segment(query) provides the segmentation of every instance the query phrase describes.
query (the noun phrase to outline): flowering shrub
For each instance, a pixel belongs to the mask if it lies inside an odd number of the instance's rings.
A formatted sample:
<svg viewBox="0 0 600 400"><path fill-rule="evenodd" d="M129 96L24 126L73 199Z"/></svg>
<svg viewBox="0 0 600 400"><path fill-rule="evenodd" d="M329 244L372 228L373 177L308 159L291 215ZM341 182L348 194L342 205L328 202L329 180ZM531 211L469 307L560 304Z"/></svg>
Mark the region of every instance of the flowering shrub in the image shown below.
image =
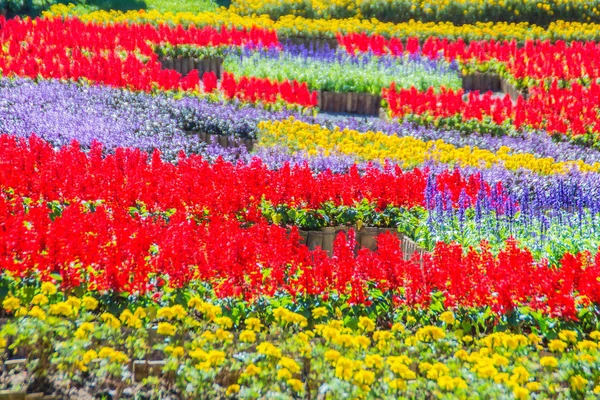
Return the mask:
<svg viewBox="0 0 600 400"><path fill-rule="evenodd" d="M524 101L521 96L514 104L507 95L502 98L493 98L491 91L482 96L475 92L468 93L466 101L464 91L444 90L437 94L432 90L421 92L411 89L396 89L394 85L384 91L383 97L388 103L391 116L428 125L457 129L467 132L481 131L487 133L506 134L517 130L542 129L553 135L567 136L577 143L593 144L597 141L600 130L600 121L598 117L599 106L597 96L600 86L594 82L586 87L574 83L571 88L565 89L559 88L555 80L548 90L538 87L531 89L529 99Z"/></svg>
<svg viewBox="0 0 600 400"><path fill-rule="evenodd" d="M517 153L511 155L511 149L507 147L499 149L497 153L470 147L457 148L440 140L426 142L410 136L402 137L371 131L363 133L347 129L335 128L331 130L317 125L294 120L293 117L283 121L262 122L258 125L261 129L260 142L263 146L278 145L289 146L290 151L305 151L309 154L316 154L321 150L329 153L352 154L363 160L376 160L383 162L390 160L398 162L404 167L415 167L429 160L435 160L445 164L471 165L486 169L500 162L508 169L528 169L534 172L548 174L565 172L575 167L583 171L599 171L600 164L589 165L579 161L557 163L551 158L538 158L531 154ZM399 103L391 103L391 110L397 110L396 105L411 101L418 104L419 96L417 90L410 90L409 94L401 91L402 100L394 100ZM452 115L453 108L440 106L448 102L438 101L440 112ZM452 93L444 91L438 96L457 101L451 97ZM463 111L464 118L469 119L469 112ZM415 115L422 111L425 107L415 110ZM469 110L475 112L476 108L473 104ZM429 90L428 95L437 99ZM472 97L475 102L478 98ZM430 100L425 104L431 104Z"/></svg>
<svg viewBox="0 0 600 400"><path fill-rule="evenodd" d="M387 87L393 82L400 87L416 87L422 90L432 87L460 88L461 82L455 69L443 60L434 61L427 58L410 57L376 57L366 54L351 55L344 51L331 51L327 49L308 50L303 46L287 46L284 50L272 49L264 51L246 52L240 56L228 56L224 62L224 69L238 76L252 76L282 80L294 79L307 84L310 89L324 91L369 93L373 95L380 95L382 88Z"/></svg>
<svg viewBox="0 0 600 400"><path fill-rule="evenodd" d="M284 80L280 82L266 78L249 77L243 76L236 80L233 74L225 72L219 86L226 99L237 98L244 101L252 103L259 101L269 104L282 100L287 104L296 105L303 107L317 107L317 92L311 92L305 83L299 83L295 80L290 81ZM204 86L208 92L212 88L216 88L216 79L213 73L208 73L203 76ZM207 78L211 82L207 84Z"/></svg>
<svg viewBox="0 0 600 400"><path fill-rule="evenodd" d="M14 277L40 276L44 281L59 275L65 288L85 287L91 290L142 293L156 293L164 286L183 287L194 282L203 282L212 287L218 297L236 296L250 300L281 291L292 294L314 294L332 291L349 296L350 303L367 303L369 288L376 287L384 293L395 293L396 301L413 306L430 304L432 293L442 293L448 306L491 307L496 313L505 314L523 304L544 313L570 318L577 316L575 300L585 305L597 302L597 270L589 252L573 256L565 254L558 269L548 269L546 260L535 261L528 250L521 250L511 241L496 257L484 243L481 252L471 249L465 256L460 245L438 243L430 256L405 261L396 236L382 236L376 252L362 251L355 255L352 234L347 242L340 236L331 259L321 250L310 251L301 245L295 228L290 232L266 222L258 205L263 199L276 204L299 204L318 207L327 200L347 205L361 198L378 202L380 208L392 203L408 207L425 202L426 175L418 169L412 172L371 170L361 177L356 170L344 175L325 173L314 176L307 167L269 171L257 161L249 165L234 165L222 162L211 165L198 157L180 158L176 166L160 160L156 152L151 160L141 151L118 149L114 155L103 158L97 144L87 156L74 145L57 152L35 137L28 144L4 135L0 149L5 167L1 171L0 215L4 228L0 233L0 263L2 270ZM445 190L454 204L474 202L488 193L490 200L499 199L498 210L506 206L500 185L493 191L474 176L467 180L456 173L437 178L438 189L429 186L428 191Z"/></svg>
<svg viewBox="0 0 600 400"><path fill-rule="evenodd" d="M4 44L0 53L0 69L3 75L79 80L84 79L92 82L147 91L157 88L164 90L198 90L199 74L190 74L184 78L175 71L162 69L151 45L166 42L173 45L192 44L197 46L250 45L272 45L278 43L274 32L257 28L246 30L207 27L200 29L192 27L188 29L179 27L119 24L108 26L82 22L76 19L6 20L0 16L0 39Z"/></svg>
<svg viewBox="0 0 600 400"><path fill-rule="evenodd" d="M222 9L216 12L190 13L192 12L162 13L155 10L121 12L117 10L88 12L83 13L71 5L58 4L42 14L49 16L76 16L82 20L106 23L121 22L150 23L154 24L165 23L188 25L218 27L225 25L241 28L250 28L254 26L275 30L280 37L335 38L338 33L358 33L379 34L389 38L395 37L400 38L418 37L423 40L432 37L446 38L455 40L461 38L466 41L479 40L515 39L520 42L526 39L577 40L597 41L599 37L598 24L576 21L567 22L559 20L552 22L545 27L527 23L485 22L477 21L471 24L454 24L450 22L426 22L415 20L396 24L387 22L382 22L375 18L365 19L355 17L340 19L333 18L323 19L311 19L293 15L285 15L275 21L265 14L258 16L242 16L231 11Z"/></svg>
<svg viewBox="0 0 600 400"><path fill-rule="evenodd" d="M409 54L417 54L432 58L442 57L450 61L457 60L460 64L464 74L474 72L496 73L505 78L519 88L536 87L543 83L548 85L554 80L566 87L574 83L587 85L600 77L600 70L595 61L600 51L600 47L594 42L577 42L527 40L521 45L516 40L508 41L472 41L467 43L461 38L453 41L431 37L421 42L416 36L406 39L405 44L398 38L387 39L380 35L355 34L337 35L338 43L351 54L371 52L377 55L385 55L389 54L399 57Z"/></svg>
<svg viewBox="0 0 600 400"><path fill-rule="evenodd" d="M27 355L28 379L44 376L65 379L71 382L92 381L95 391L123 390L134 385L133 376L139 381L139 367L146 365L143 360L161 360L159 376L141 376L143 386L137 388L152 396L165 397L168 393L253 398L277 392L279 398L308 398L320 393L330 399L349 394L369 398L408 396L417 397L433 392L443 396L463 397L472 389L478 393L521 399L537 396L582 398L586 392L600 393L597 368L599 332L593 327L575 330L562 326L546 331L526 331L513 324L510 331L477 330L467 325L464 317L475 311L438 309L421 312L400 306L390 322L373 318L366 309L350 308L330 299L306 299L296 304L285 297L252 304L237 300L222 302L204 297L202 293L191 291L183 295L167 290L158 302L122 302L110 311L90 294L76 296L60 292L50 282L10 294L3 301L4 311L16 315L0 330L0 355L5 361L17 347ZM48 388L66 397L78 389L78 384Z"/></svg>
<svg viewBox="0 0 600 400"><path fill-rule="evenodd" d="M289 14L313 18L337 18L360 17L365 19L376 18L383 21L398 22L413 20L428 22L448 21L457 24L473 23L478 21L485 22L505 21L510 22L528 22L545 24L559 19L577 21L598 21L600 16L598 3L579 0L538 2L534 1L510 1L489 3L482 0L469 0L458 3L448 0L436 0L425 3L413 0L362 0L358 1L344 0L312 0L308 1L296 0L233 0L230 10L243 15L266 14L276 19Z"/></svg>

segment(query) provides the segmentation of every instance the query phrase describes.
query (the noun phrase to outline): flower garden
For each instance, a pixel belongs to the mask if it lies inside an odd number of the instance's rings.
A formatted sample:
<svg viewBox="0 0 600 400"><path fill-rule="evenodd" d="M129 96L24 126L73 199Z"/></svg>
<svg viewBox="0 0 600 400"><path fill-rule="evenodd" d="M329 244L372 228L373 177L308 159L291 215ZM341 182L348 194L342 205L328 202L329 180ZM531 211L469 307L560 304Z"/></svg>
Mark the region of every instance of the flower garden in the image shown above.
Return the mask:
<svg viewBox="0 0 600 400"><path fill-rule="evenodd" d="M0 399L333 399L430 398L591 399L600 397L600 71L600 3L573 0L547 2L414 0L335 1L234 0L230 6L193 12L91 10L79 5L55 4L35 18L13 15L14 1L0 3L0 92Z"/></svg>

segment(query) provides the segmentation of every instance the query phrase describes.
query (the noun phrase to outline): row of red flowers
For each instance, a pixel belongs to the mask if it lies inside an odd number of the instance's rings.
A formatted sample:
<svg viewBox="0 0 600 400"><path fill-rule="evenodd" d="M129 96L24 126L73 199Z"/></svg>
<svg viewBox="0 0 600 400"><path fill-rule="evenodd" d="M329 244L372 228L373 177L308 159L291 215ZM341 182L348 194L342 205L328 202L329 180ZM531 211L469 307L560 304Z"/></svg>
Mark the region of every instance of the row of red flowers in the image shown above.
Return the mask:
<svg viewBox="0 0 600 400"><path fill-rule="evenodd" d="M150 91L157 88L163 90L202 90L208 94L217 89L221 90L226 98L237 98L244 101L272 103L279 100L308 107L317 105L316 93L310 93L305 85L294 82L273 82L266 79L250 79L242 77L237 81L227 74L219 87L213 73L205 74L202 86L200 77L196 69L183 78L177 71L163 69L153 49L153 45L168 43L172 45L190 44L196 46L270 46L279 45L275 31L256 28L245 30L224 27L219 30L211 27L185 29L179 26L173 28L167 25L153 26L149 24L117 24L103 25L83 22L75 19L6 20L0 16L0 40L4 45L0 50L0 70L3 75L77 80L83 79L116 87L125 87L137 90Z"/></svg>
<svg viewBox="0 0 600 400"><path fill-rule="evenodd" d="M56 151L43 141L33 138L28 142L3 135L0 139L0 270L22 277L34 274L50 280L50 274L59 274L66 289L84 285L91 289L151 293L166 284L178 287L200 281L211 285L218 296L241 296L249 300L283 290L289 293L317 295L333 291L348 295L352 303L369 303L368 291L374 287L391 295L397 304L427 307L433 293L443 293L447 307L491 307L496 313L506 313L523 304L552 316L576 318L576 303L600 303L600 256L594 260L587 252L574 256L566 254L557 268L550 268L545 261L536 262L528 250L520 249L512 240L495 256L484 243L480 250L469 249L465 255L460 245L439 243L431 254L405 262L397 237L390 235L380 236L378 250L374 252L364 249L355 254L353 238L338 237L332 259L319 249L312 251L299 243L298 232L269 224L263 218L241 221L230 213L250 209L262 195L277 201L319 202L326 198L351 201L364 195L414 203L422 201L424 173L368 172L364 177L355 172L345 175L321 174L314 176L305 168L270 171L258 162L251 165L233 165L221 161L211 166L199 157L181 158L175 166L136 150L119 149L114 155L103 157L100 147L96 145L88 155L74 145ZM150 210L163 212L138 212L142 201ZM448 174L444 180L450 183L457 179L455 174ZM212 207L220 212L205 214Z"/></svg>
<svg viewBox="0 0 600 400"><path fill-rule="evenodd" d="M471 63L478 64L495 61L504 65L504 70L510 75L516 79L528 78L536 80L546 80L554 78L569 81L585 78L593 81L600 76L600 66L596 61L600 56L600 44L595 42L576 42L528 40L521 46L515 40L509 41L472 41L466 44L461 38L455 41L433 37L429 38L421 43L418 38L408 38L405 43L399 39L395 38L387 39L379 35L370 35L353 33L343 36L339 33L337 38L340 45L352 54L369 51L377 55L391 54L395 56L401 56L405 54L421 54L434 59L442 56L449 61L456 60L465 64Z"/></svg>
<svg viewBox="0 0 600 400"><path fill-rule="evenodd" d="M46 201L71 202L102 200L105 206L126 210L142 202L150 212L173 209L186 215L195 214L202 215L205 209L219 215L237 215L243 211L247 220L256 221L260 218L257 210L263 199L272 203L316 209L328 201L338 205L350 205L363 201L376 202L381 209L390 205L408 207L425 205L428 180L435 178L435 191L442 191L450 197L456 208L462 191L466 192L470 205L475 204L478 196L485 195L491 200L502 197L504 192L500 184L493 189L476 174L466 177L457 170L447 170L434 177L426 170L403 171L396 166L383 170L369 167L363 174L354 167L348 174L335 174L328 171L314 174L308 166L286 166L277 170L270 169L257 158L248 164L234 164L218 160L212 164L198 155L180 156L176 165L161 160L159 151L151 156L137 149L117 149L113 155L103 156L102 145L95 143L87 154L75 143L56 151L46 142L34 136L27 140L0 134L0 188L5 191L10 190L11 195Z"/></svg>
<svg viewBox="0 0 600 400"><path fill-rule="evenodd" d="M524 127L546 130L549 134L567 134L573 136L600 133L600 85L593 83L586 88L576 82L568 89L559 88L555 80L548 90L537 87L530 90L530 96L526 101L520 96L514 104L508 95L501 98L493 97L491 92L481 95L477 92L469 92L466 99L463 90L454 91L442 89L438 94L431 89L422 93L414 89L396 89L394 85L383 91L383 97L388 103L391 116L402 118L408 115L426 115L439 118L459 117L461 121L490 119L494 123L498 125L508 124L517 129Z"/></svg>

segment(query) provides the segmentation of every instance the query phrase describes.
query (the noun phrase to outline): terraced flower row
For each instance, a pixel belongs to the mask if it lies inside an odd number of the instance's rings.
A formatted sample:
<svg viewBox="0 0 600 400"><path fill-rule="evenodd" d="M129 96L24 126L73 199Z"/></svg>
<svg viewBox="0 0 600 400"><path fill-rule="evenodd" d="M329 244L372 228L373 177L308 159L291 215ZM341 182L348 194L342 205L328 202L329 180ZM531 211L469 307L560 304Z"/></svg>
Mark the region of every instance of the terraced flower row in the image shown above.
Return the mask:
<svg viewBox="0 0 600 400"><path fill-rule="evenodd" d="M559 20L551 22L545 27L530 23L483 22L478 20L467 24L454 24L450 22L425 22L418 19L401 23L383 22L375 18L366 19L360 18L343 18L311 19L296 15L284 15L275 20L264 14L256 17L240 15L228 9L215 12L192 13L188 12L170 13L160 13L155 10L122 12L113 10L92 12L82 11L71 5L58 4L52 7L44 16L75 16L84 20L104 23L119 22L149 23L156 24L161 23L219 27L223 25L231 25L241 28L249 28L253 26L275 30L281 38L334 39L339 32L346 34L355 33L379 34L389 38L402 38L417 37L422 40L432 37L446 38L454 40L461 39L466 41L477 40L488 40L515 39L520 42L527 39L581 41L593 41L599 38L598 24L578 20L566 22Z"/></svg>
<svg viewBox="0 0 600 400"><path fill-rule="evenodd" d="M295 307L285 301L285 307L273 302L258 307L248 306L243 302L224 304L205 300L194 291L181 297L174 292L159 299L159 303L137 302L108 312L95 297L71 295L59 292L54 284L46 282L37 287L30 287L26 297L8 297L3 302L4 309L16 315L0 330L0 357L5 358L17 350L29 360L41 360L34 366L27 365L35 373L42 373L51 382L89 382L85 385L60 386L58 394L65 397L97 393L121 393L132 389L148 397L214 396L243 399L264 396L289 399L313 397L318 393L328 399L349 395L370 398L408 396L425 399L431 392L440 397L461 398L474 389L479 396L500 396L520 399L535 397L558 397L583 398L587 393L600 393L597 368L599 331L583 333L563 328L548 334L506 332L467 334L461 329L460 316L451 311L418 314L406 309L383 329L380 321L335 305L328 301ZM127 380L131 376L143 381L141 385ZM147 363L147 357L161 358ZM18 364L13 372L21 372Z"/></svg>
<svg viewBox="0 0 600 400"><path fill-rule="evenodd" d="M339 35L330 48L309 49L282 41L292 17L249 19L223 10L196 16L131 13L96 13L77 19L0 20L0 154L0 296L7 319L0 330L0 385L48 391L65 398L98 395L125 397L136 391L149 398L335 398L440 397L587 398L599 391L598 360L600 285L600 153L592 147L597 133L596 44L555 41L562 35L573 39L573 28L596 26L558 23L531 32L550 41L522 41L525 24L497 31L517 39L511 42L477 41L489 25L466 27L361 22L355 29L397 33L415 26L445 35L470 31L470 41L359 34ZM461 91L461 74L488 72L529 93L517 100ZM383 93L392 120L332 116L315 111L326 104L364 105L367 94L376 100ZM311 20L307 29L326 33L343 22ZM70 7L56 7L53 12L74 12Z"/></svg>

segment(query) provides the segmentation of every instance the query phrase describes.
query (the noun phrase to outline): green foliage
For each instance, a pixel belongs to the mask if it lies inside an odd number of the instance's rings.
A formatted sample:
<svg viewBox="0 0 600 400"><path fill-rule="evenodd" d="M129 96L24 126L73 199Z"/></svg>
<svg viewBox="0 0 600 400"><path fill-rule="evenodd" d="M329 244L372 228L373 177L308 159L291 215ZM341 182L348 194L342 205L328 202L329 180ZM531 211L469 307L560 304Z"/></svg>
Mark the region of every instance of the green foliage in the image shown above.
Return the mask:
<svg viewBox="0 0 600 400"><path fill-rule="evenodd" d="M0 9L5 9L9 16L16 15L20 15L37 16L43 11L55 4L67 4L72 3L76 5L76 12L87 12L99 10L115 10L124 11L145 9L148 10L157 10L161 12L189 12L196 13L215 10L220 4L212 0L0 0Z"/></svg>
<svg viewBox="0 0 600 400"><path fill-rule="evenodd" d="M310 90L369 93L373 95L380 95L383 88L389 87L393 81L398 88L409 88L413 86L422 91L426 90L430 87L438 89L442 86L456 90L461 87L462 83L457 73L449 69L447 63L443 61L437 61L435 67L429 65L429 60L420 60L416 61L402 58L359 56L355 57L344 53L337 53L334 59L300 56L282 52L275 54L254 53L248 56L227 56L223 64L224 70L232 73L236 76L250 76L279 80L295 80L299 82L306 82Z"/></svg>

